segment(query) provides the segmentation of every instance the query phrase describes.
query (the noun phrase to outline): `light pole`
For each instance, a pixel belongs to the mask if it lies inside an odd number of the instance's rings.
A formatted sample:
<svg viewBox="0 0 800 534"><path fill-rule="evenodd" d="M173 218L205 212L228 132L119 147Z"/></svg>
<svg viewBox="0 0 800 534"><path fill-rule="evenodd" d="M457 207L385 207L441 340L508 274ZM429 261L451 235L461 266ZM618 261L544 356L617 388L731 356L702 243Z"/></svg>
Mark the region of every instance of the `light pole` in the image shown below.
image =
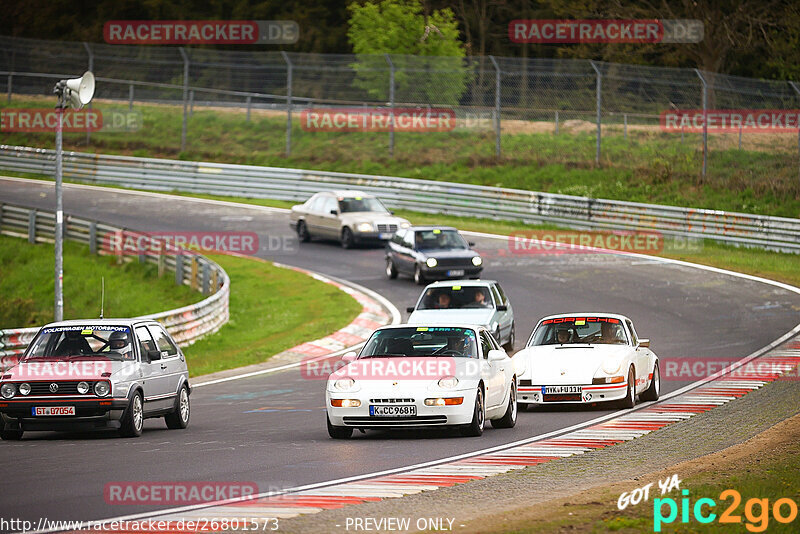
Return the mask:
<svg viewBox="0 0 800 534"><path fill-rule="evenodd" d="M58 119L56 133L56 156L55 171L56 193L55 244L55 302L54 321L63 321L63 219L62 178L62 153L63 119L64 110L68 106L78 110L91 101L95 90L95 81L92 72L88 71L80 78L59 81L54 88L54 92L58 97L58 102L56 108Z"/></svg>

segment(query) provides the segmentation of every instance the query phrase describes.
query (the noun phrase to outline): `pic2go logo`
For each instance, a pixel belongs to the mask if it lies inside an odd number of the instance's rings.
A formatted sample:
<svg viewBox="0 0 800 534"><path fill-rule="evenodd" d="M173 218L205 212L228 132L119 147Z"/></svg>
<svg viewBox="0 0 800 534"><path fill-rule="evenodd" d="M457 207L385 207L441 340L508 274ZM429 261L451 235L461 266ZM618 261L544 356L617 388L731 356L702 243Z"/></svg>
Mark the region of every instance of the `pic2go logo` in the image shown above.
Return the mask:
<svg viewBox="0 0 800 534"><path fill-rule="evenodd" d="M655 498L653 502L654 520L654 532L662 532L662 524L672 524L678 517L679 511L681 516L681 523L686 524L690 522L690 513L697 522L704 524L713 523L718 516L711 511L718 505L713 499L707 498L698 499L692 507L689 497L689 491L685 489L681 491L683 496L680 506L674 498ZM778 523L787 524L793 522L798 516L798 505L790 498L778 498L771 506L768 498L752 498L747 500L744 506L745 528L750 532L763 532L769 527L770 514ZM719 517L718 522L722 524L742 524L742 517L736 512L742 501L741 495L737 490L729 489L720 493L719 498L722 502L731 499L731 503ZM663 515L667 508L667 516Z"/></svg>

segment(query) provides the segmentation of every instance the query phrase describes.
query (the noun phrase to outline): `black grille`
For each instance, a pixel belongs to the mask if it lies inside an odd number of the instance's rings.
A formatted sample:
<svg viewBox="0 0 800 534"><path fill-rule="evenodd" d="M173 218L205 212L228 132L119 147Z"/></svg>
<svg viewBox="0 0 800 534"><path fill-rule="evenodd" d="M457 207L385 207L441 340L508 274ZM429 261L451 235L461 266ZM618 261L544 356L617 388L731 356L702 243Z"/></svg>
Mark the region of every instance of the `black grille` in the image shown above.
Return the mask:
<svg viewBox="0 0 800 534"><path fill-rule="evenodd" d="M444 415L438 415L434 416L414 416L385 418L373 417L343 417L343 421L345 425L354 426L375 427L390 426L418 426L446 424L448 418Z"/></svg>
<svg viewBox="0 0 800 534"><path fill-rule="evenodd" d="M473 266L470 259L466 258L443 258L441 259L437 258L438 263L436 264L440 267L447 267L468 268L472 268Z"/></svg>
<svg viewBox="0 0 800 534"><path fill-rule="evenodd" d="M519 380L519 386L532 386L532 381L529 379L523 379Z"/></svg>
<svg viewBox="0 0 800 534"><path fill-rule="evenodd" d="M370 399L370 403L374 404L381 403L414 403L414 398L377 398L375 399Z"/></svg>
<svg viewBox="0 0 800 534"><path fill-rule="evenodd" d="M397 231L398 227L396 224L377 224L378 232L382 233L386 233L389 232L393 233Z"/></svg>
<svg viewBox="0 0 800 534"><path fill-rule="evenodd" d="M47 396L70 395L78 395L77 386L80 381L46 381L44 382L29 382L31 389L29 396ZM86 395L93 394L94 382L87 382L90 388L89 391ZM50 390L50 386L54 383L58 385L57 391L53 392Z"/></svg>

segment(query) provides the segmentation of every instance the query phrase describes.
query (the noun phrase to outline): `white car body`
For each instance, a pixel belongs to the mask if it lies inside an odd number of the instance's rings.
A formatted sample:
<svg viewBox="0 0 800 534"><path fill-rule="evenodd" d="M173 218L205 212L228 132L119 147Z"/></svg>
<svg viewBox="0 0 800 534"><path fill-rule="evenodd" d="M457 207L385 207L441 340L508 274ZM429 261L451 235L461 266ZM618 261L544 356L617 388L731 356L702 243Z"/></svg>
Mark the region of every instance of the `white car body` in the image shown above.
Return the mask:
<svg viewBox="0 0 800 534"><path fill-rule="evenodd" d="M431 325L429 329L461 328L474 331L478 352L478 358L457 357L417 356L370 357L364 355L364 348L357 358L354 352L346 354L342 359L349 362L329 376L326 389L326 405L329 429L332 437L348 437L354 428L367 429L470 425L476 412L476 397L480 388L485 399L483 420L491 420L494 427L513 408L513 420L516 421L516 381L512 361L484 327L472 325ZM416 362L422 361L436 369L442 364L452 371L455 364L455 373L438 374L428 373L424 376L398 375L388 372L379 376L367 374L359 367L376 360L382 360L381 364L392 365L392 369L410 368ZM371 415L371 406L395 406L405 415L392 416ZM425 399L464 399L458 405L426 405ZM429 327L403 324L384 327L375 331L373 337L381 331L406 328L423 331ZM458 376L458 383L453 387L441 387L439 380L448 376ZM355 376L352 388L344 390L337 387L337 380ZM334 401L358 401L358 407L334 406ZM411 409L416 413L412 416L405 416ZM346 435L334 436L336 430Z"/></svg>
<svg viewBox="0 0 800 534"><path fill-rule="evenodd" d="M590 404L599 402L620 401L626 407L632 407L638 394L649 400L656 400L660 392L660 373L658 367L658 357L649 349L649 339L639 339L630 319L618 314L581 312L548 316L541 319L532 333L525 348L514 355L513 359L519 382L518 393L518 403L522 406L563 403L574 404ZM625 339L623 344L609 344L578 342L532 345L537 329L550 324L574 325L582 320L581 326L607 321L617 321L624 331ZM634 376L633 394L629 388L629 376ZM573 322L563 321L572 318Z"/></svg>

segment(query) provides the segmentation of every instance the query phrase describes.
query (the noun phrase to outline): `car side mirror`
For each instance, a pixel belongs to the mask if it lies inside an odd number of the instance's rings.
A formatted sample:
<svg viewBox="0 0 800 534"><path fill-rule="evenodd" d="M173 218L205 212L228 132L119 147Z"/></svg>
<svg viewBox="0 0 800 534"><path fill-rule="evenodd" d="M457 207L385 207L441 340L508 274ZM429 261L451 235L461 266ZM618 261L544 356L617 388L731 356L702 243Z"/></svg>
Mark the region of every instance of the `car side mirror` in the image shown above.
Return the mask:
<svg viewBox="0 0 800 534"><path fill-rule="evenodd" d="M508 355L503 351L498 349L494 349L489 351L488 356L488 361L492 362L493 361L499 361L505 359Z"/></svg>
<svg viewBox="0 0 800 534"><path fill-rule="evenodd" d="M332 209L331 211L330 209L330 214L334 215L338 215L338 210L334 209Z"/></svg>
<svg viewBox="0 0 800 534"><path fill-rule="evenodd" d="M161 360L161 352L158 350L148 350L147 353L148 360L151 361Z"/></svg>
<svg viewBox="0 0 800 534"><path fill-rule="evenodd" d="M503 304L499 305L496 308L497 311L506 311L508 310L508 306L506 305L501 305Z"/></svg>
<svg viewBox="0 0 800 534"><path fill-rule="evenodd" d="M412 313L415 309L415 307L411 306L409 307L407 307L406 310L408 313Z"/></svg>
<svg viewBox="0 0 800 534"><path fill-rule="evenodd" d="M346 362L350 362L354 361L357 357L357 353L355 351L351 351L344 354L341 359Z"/></svg>
<svg viewBox="0 0 800 534"><path fill-rule="evenodd" d="M648 339L639 339L639 346L643 348L649 348L650 346L650 340Z"/></svg>
<svg viewBox="0 0 800 534"><path fill-rule="evenodd" d="M468 244L470 247L474 247L476 245L475 242L469 241L468 240Z"/></svg>

